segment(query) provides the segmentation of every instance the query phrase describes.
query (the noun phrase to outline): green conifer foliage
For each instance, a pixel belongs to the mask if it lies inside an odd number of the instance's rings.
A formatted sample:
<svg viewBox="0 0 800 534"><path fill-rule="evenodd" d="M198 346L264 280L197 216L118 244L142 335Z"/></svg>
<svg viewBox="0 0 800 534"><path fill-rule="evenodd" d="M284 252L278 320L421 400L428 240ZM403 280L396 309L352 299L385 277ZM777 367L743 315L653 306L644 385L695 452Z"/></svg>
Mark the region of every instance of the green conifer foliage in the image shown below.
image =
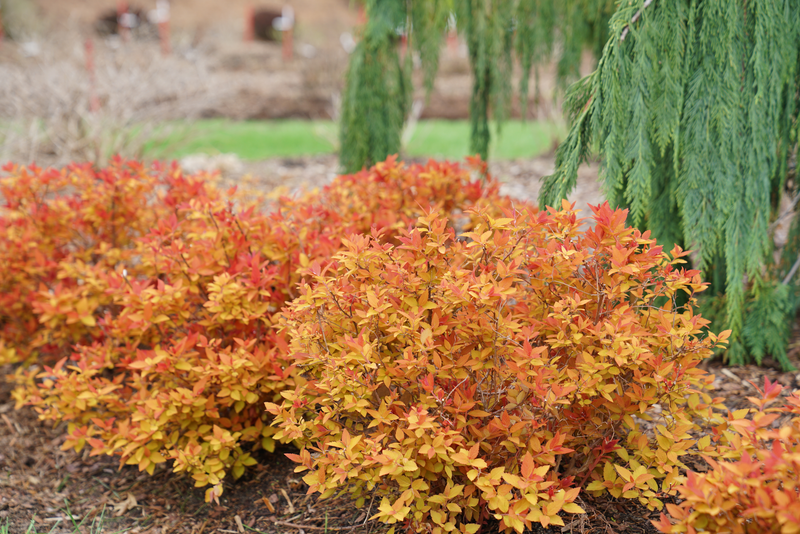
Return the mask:
<svg viewBox="0 0 800 534"><path fill-rule="evenodd" d="M465 0L454 4L459 27L467 42L473 75L473 88L470 106L471 136L469 149L487 159L490 136L488 123L490 116L501 123L508 115L512 89L511 83L513 66L512 53L515 53L522 68L519 91L523 118L526 114L530 74L534 67L555 59L558 61L557 77L560 84L578 78L582 52L589 45L598 56L607 37L608 20L615 6L612 0ZM560 49L560 56L553 58L555 48Z"/></svg>
<svg viewBox="0 0 800 534"><path fill-rule="evenodd" d="M730 364L744 364L748 351L758 362L768 352L787 368L786 347L790 322L799 304L792 269L798 254L797 222L785 252L795 255L773 264L773 222L779 214L781 198L788 189L797 191L796 178L788 180L798 140L798 92L800 88L800 0L636 0L621 5L610 21L610 35L594 73L569 88L564 105L573 118L570 133L557 152L557 171L546 179L540 198L541 205L553 205L575 187L578 166L596 149L602 159L602 181L610 204L629 207L631 223L650 230L668 250L674 243L696 250L695 264L704 271L718 299L724 299L724 313L714 326L733 329L728 356ZM709 314L722 303L708 302Z"/></svg>
<svg viewBox="0 0 800 534"><path fill-rule="evenodd" d="M439 50L448 11L443 0L433 0L413 2L402 0L367 0L366 5L368 20L361 39L351 57L343 96L340 129L340 164L345 172L355 172L400 151L402 129L410 107L412 86L410 81L411 53L401 60L398 45L402 32L409 36L409 48L418 51L425 73L426 86L431 88L438 65Z"/></svg>
<svg viewBox="0 0 800 534"><path fill-rule="evenodd" d="M455 15L458 30L467 42L473 77L473 86L470 108L471 131L470 150L486 159L490 140L489 118L501 121L508 116L512 94L512 73L515 54L522 68L519 91L524 115L529 87L530 72L538 65L554 60L558 60L558 76L561 83L577 78L583 49L588 45L598 54L607 37L608 20L614 9L614 0L367 0L368 23L363 38L351 58L343 102L340 162L345 170L354 171L399 151L402 127L408 113L411 87L408 81L410 62L401 63L397 55L398 30L407 32L410 44L419 54L425 74L426 89L432 89L447 20L451 13ZM374 117L383 117L376 124ZM383 69L374 65L381 62Z"/></svg>

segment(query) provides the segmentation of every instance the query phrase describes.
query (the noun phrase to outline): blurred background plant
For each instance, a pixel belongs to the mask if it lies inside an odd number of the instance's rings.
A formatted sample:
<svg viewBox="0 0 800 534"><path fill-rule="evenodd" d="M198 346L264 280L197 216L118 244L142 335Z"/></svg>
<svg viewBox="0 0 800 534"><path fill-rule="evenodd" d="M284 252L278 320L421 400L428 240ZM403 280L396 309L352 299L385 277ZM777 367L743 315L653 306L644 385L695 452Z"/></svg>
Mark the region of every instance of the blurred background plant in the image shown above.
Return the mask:
<svg viewBox="0 0 800 534"><path fill-rule="evenodd" d="M115 153L132 158L141 158L148 143L161 140L161 150L170 149L162 141L170 139L175 143L187 140L188 125L166 122L171 119L196 117L210 90L201 65L194 67L171 56L163 57L140 54L138 62L128 53L124 58L108 47L93 46L94 74L87 70L87 48L68 36L55 34L44 40L31 41L34 52L21 63L0 63L0 160L33 161L43 165L60 165L72 161L92 161L104 166ZM98 109L92 109L95 97Z"/></svg>
<svg viewBox="0 0 800 534"><path fill-rule="evenodd" d="M23 42L27 39L38 33L42 30L42 25L40 19L37 15L35 6L31 0L2 0L0 3L0 16L2 19L2 29L5 37L16 41Z"/></svg>
<svg viewBox="0 0 800 534"><path fill-rule="evenodd" d="M297 17L294 56L284 59L281 41L264 41L240 32L248 11L246 0L236 0L224 10L206 0L173 5L172 55L162 56L152 24L141 23L148 31L133 31L127 40L119 34L114 2L103 0L48 2L41 0L3 0L6 45L0 47L0 159L54 166L76 160L106 162L112 152L135 158L178 158L200 151L215 153L234 152L243 160L340 153L340 140L372 134L358 126L368 115L346 103L353 100L344 79L348 61L356 61L366 46L370 17L357 15L359 5L339 0L294 0ZM402 9L381 28L383 53L389 59L405 47L397 75L407 82L397 97L408 102L409 115L400 114L392 124L392 142L377 151L383 156L390 149L412 157L460 158L470 153L473 125L469 124L472 74L467 44L453 32L451 12L446 3L420 3L414 11L417 33L407 39L397 34L394 21L410 27ZM514 79L507 87L525 84L537 88L522 110L514 103L505 116L535 118L528 124L511 124L504 138L500 120L488 128L494 141L487 153L495 159L515 159L550 153L566 130L550 96L563 76L564 65L541 56L532 79L523 65L507 72ZM94 83L87 67L86 38L93 41ZM370 129L388 125L384 108L377 107L378 120L368 120ZM129 8L138 18L146 17L153 0ZM258 7L253 18L259 20L280 9ZM362 72L358 79L367 82L370 73ZM342 162L351 144L345 143ZM582 73L589 64L584 56ZM348 126L348 117L359 123Z"/></svg>
<svg viewBox="0 0 800 534"><path fill-rule="evenodd" d="M469 121L470 125L469 152L487 159L490 153L491 119L499 125L514 112L523 119L527 117L530 105L541 102L540 69L547 65L555 66L554 80L559 90L579 77L587 54L598 58L608 35L608 21L615 8L614 2L607 0L468 0L460 2L445 0L369 0L364 2L367 21L349 64L342 105L340 162L344 171L353 172L401 150L402 131L405 126L414 127L422 107L420 99L412 105L413 86L411 74L415 61L422 70L422 87L427 96L433 88L443 44L459 33L465 41L470 73ZM511 107L515 91L519 101L516 111Z"/></svg>

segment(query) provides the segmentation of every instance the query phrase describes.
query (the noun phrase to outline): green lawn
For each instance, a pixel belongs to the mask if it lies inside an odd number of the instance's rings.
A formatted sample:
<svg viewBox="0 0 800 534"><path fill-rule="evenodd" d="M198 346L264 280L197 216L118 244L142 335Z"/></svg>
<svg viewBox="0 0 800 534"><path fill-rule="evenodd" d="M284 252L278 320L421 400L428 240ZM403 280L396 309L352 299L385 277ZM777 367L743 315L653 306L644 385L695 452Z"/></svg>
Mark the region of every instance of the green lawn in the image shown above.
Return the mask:
<svg viewBox="0 0 800 534"><path fill-rule="evenodd" d="M176 159L193 153L234 153L245 160L256 160L280 157L336 153L337 125L330 121L285 120L281 121L232 121L223 119L199 120L190 124L171 124L174 131L149 144L146 151L148 156L166 159ZM490 159L512 159L538 156L551 150L554 141L563 138L566 127L554 123L510 121L504 124L498 138L495 125L492 130L494 138L490 150ZM451 121L431 120L417 123L405 148L405 155L412 157L428 157L457 160L469 155L469 125L467 121Z"/></svg>
<svg viewBox="0 0 800 534"><path fill-rule="evenodd" d="M274 121L234 121L223 119L198 120L190 124L171 124L175 131L165 138L148 146L147 153L165 159L176 159L190 154L201 153L215 154L220 153L234 153L244 160L258 160L276 157L307 155L331 153L335 151L332 143L336 138L336 131L334 123L327 121L308 121L296 120Z"/></svg>
<svg viewBox="0 0 800 534"><path fill-rule="evenodd" d="M554 140L560 140L567 134L564 126L546 122L536 122L508 121L502 125L502 129L498 135L496 123L492 125L492 141L490 145L490 159L506 160L511 159L535 157L551 151ZM433 157L439 159L462 159L469 154L470 127L468 121L454 121L432 120L418 122L406 147L406 154L416 157Z"/></svg>

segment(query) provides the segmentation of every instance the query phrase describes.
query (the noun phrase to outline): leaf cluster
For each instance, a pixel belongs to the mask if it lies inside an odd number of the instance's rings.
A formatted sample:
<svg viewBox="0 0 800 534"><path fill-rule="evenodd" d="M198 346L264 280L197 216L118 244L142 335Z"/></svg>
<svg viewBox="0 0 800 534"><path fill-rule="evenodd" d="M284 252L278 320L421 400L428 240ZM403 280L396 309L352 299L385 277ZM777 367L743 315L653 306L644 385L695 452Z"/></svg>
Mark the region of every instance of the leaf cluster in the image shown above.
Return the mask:
<svg viewBox="0 0 800 534"><path fill-rule="evenodd" d="M176 205L189 199L208 176L185 177L173 175L173 169L159 166L149 170L139 163L116 160L111 167L96 172L90 165L74 165L58 170L6 165L0 176L0 193L4 201L0 217L0 354L0 364L35 358L56 362L61 352L74 343L91 343L94 339L97 320L111 305L111 300L91 277L91 271L112 271L119 265L127 265L131 276L136 276L139 264L133 244L160 220L169 217Z"/></svg>
<svg viewBox="0 0 800 534"><path fill-rule="evenodd" d="M780 407L768 407L778 400L782 393L782 386L765 378L764 388L759 397L749 398L756 408L738 410L728 415L725 431L717 436L722 443L718 448L710 450L705 458L710 467L709 471L702 473L689 472L687 480L677 488L681 498L680 504L667 504L667 510L673 521L663 514L656 527L664 533L727 532L738 534L756 532L790 534L800 532L800 392L795 392L785 397L785 404Z"/></svg>

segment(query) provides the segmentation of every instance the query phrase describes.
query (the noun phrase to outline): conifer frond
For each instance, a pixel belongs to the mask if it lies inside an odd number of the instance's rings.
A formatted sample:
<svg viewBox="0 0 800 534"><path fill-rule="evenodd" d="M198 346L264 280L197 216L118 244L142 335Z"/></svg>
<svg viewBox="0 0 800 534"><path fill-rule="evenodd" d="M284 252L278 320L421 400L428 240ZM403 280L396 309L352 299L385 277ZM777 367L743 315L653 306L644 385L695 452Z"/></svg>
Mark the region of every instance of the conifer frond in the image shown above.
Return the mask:
<svg viewBox="0 0 800 534"><path fill-rule="evenodd" d="M781 283L777 284L759 280L755 283L751 292L753 298L749 301L743 332L743 336L748 348L756 363L760 365L767 354L771 355L785 368L792 367L787 356L788 340L791 333L791 323L787 319L796 309L792 303L791 288Z"/></svg>
<svg viewBox="0 0 800 534"><path fill-rule="evenodd" d="M501 124L509 115L513 89L511 85L515 54L522 68L519 92L524 117L527 113L530 72L535 66L557 60L558 83L561 88L578 77L583 51L588 45L598 57L608 36L608 19L614 11L615 0L367 0L368 23L362 41L351 58L341 117L341 163L344 170L355 171L400 150L400 133L409 109L410 86L405 85L403 95L392 94L389 89L397 77L394 68L398 30L408 35L410 46L419 53L427 92L431 90L438 65L439 54L448 17L454 13L458 29L467 42L474 83L470 103L470 151L487 159L490 137L489 118ZM391 119L380 125L367 123L365 118L381 104ZM369 58L389 61L387 73L368 69ZM399 110L404 119L398 123L394 118Z"/></svg>
<svg viewBox="0 0 800 534"><path fill-rule="evenodd" d="M351 56L342 102L340 125L340 164L344 172L355 172L400 151L402 129L409 111L412 95L411 72L411 53L401 60L398 48L401 33L407 35L410 50L415 50L420 56L426 87L430 92L438 66L439 53L450 4L445 0L408 1L400 0L368 0L366 7L368 20L360 40Z"/></svg>

